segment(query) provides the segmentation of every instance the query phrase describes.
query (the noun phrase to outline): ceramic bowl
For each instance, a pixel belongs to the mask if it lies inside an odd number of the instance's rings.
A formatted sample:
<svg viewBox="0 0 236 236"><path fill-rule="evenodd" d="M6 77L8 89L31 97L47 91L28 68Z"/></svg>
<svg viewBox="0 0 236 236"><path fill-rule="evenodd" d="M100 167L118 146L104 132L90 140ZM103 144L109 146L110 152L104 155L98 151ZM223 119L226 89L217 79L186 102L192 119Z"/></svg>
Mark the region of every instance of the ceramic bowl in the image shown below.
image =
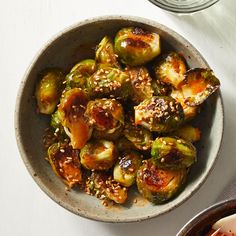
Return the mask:
<svg viewBox="0 0 236 236"><path fill-rule="evenodd" d="M157 32L161 37L163 51L172 50L185 53L184 55L190 68L197 67L208 67L207 63L201 55L190 43L177 33L166 27L150 20L136 17L122 16L106 16L97 18L86 20L64 30L46 44L38 53L26 72L21 84L17 98L15 118L16 137L21 156L29 172L38 185L46 194L60 205L72 212L78 215L92 219L107 222L127 222L138 221L154 217L160 215L173 209L182 203L194 193L206 179L217 157L221 142L223 129L223 110L221 97L219 91L213 95L202 105L201 114L197 119L202 133L202 139L198 146L198 152L199 160L193 167L188 177L186 186L182 192L175 198L166 204L155 206L141 198L136 189L131 190L129 200L125 206L116 206L108 209L103 206L99 200L77 190L65 191L65 186L62 182L54 173L49 165L45 160L46 153L43 148L42 139L44 130L49 124L49 118L36 113L36 105L34 97L35 86L38 78L38 74L44 69L50 67L59 67L67 70L72 67L75 63L85 58L94 58L94 48L104 35L114 36L117 31L123 27L132 26L138 26L150 31Z"/></svg>
<svg viewBox="0 0 236 236"><path fill-rule="evenodd" d="M228 199L230 200L225 200L220 202L213 205L201 212L192 219L181 229L177 235L178 236L187 236L202 235L206 235L209 231L210 230L212 225L219 220L224 217L234 214L236 214L236 199Z"/></svg>

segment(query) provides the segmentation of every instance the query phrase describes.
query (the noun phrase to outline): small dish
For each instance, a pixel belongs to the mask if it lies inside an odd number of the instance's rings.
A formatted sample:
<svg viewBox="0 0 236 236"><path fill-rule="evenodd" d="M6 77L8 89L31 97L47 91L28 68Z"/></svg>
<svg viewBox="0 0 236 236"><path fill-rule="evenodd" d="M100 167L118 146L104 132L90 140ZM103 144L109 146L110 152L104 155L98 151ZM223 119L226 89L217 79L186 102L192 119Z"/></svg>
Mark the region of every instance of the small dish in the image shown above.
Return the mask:
<svg viewBox="0 0 236 236"><path fill-rule="evenodd" d="M192 219L185 225L183 227L178 233L177 236L188 236L201 235L205 235L210 231L211 227L214 223L222 218L236 213L236 199L228 199L230 200L225 200L215 204L204 210L197 215Z"/></svg>
<svg viewBox="0 0 236 236"><path fill-rule="evenodd" d="M159 7L165 10L173 13L182 14L189 14L204 10L205 9L206 9L218 2L220 0L149 0L150 2Z"/></svg>

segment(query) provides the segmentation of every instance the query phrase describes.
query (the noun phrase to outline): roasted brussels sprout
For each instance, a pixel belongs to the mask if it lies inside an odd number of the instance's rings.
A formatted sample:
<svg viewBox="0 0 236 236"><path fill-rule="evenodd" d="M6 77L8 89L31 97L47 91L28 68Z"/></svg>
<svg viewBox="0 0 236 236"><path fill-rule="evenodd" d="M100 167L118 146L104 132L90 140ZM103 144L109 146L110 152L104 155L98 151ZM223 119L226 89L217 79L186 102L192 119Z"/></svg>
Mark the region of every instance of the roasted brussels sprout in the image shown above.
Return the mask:
<svg viewBox="0 0 236 236"><path fill-rule="evenodd" d="M62 98L60 104L58 108L59 116L61 120L61 124L63 125L66 132L69 137L70 137L71 141L72 147L76 149L81 149L86 143L90 137L92 132L92 130L91 126L88 122L86 117L84 115L88 101L88 97L87 95L82 89L78 88L74 88L63 93Z"/></svg>
<svg viewBox="0 0 236 236"><path fill-rule="evenodd" d="M147 99L140 103L138 106L134 107L135 111L135 124L143 126L151 131L164 132L169 132L178 128L182 124L184 119L184 115L183 110L181 104L174 99L170 97L164 96L155 96L150 99Z"/></svg>
<svg viewBox="0 0 236 236"><path fill-rule="evenodd" d="M86 59L84 60L83 60L78 63L72 68L70 72L72 72L76 71L82 75L87 76L89 76L93 74L96 70L96 64L95 60L91 59Z"/></svg>
<svg viewBox="0 0 236 236"><path fill-rule="evenodd" d="M55 129L59 128L60 129L62 127L61 122L59 115L59 113L57 109L51 116L51 123L50 123L53 128Z"/></svg>
<svg viewBox="0 0 236 236"><path fill-rule="evenodd" d="M80 155L81 164L87 169L94 170L107 170L111 168L114 164L118 156L118 153L116 148L113 142L105 140L95 140L87 143L86 144L81 150Z"/></svg>
<svg viewBox="0 0 236 236"><path fill-rule="evenodd" d="M116 146L119 152L120 151L125 151L136 150L139 148L135 147L135 145L124 136L120 137L117 141L116 139Z"/></svg>
<svg viewBox="0 0 236 236"><path fill-rule="evenodd" d="M159 80L158 79L154 80L154 78L151 83L153 91L153 95L158 96L167 96L170 92L170 86L166 84L165 84Z"/></svg>
<svg viewBox="0 0 236 236"><path fill-rule="evenodd" d="M183 109L184 114L184 118L185 122L186 122L192 119L198 114L199 110L199 106L188 106L184 101L184 97L182 91L173 89L170 95L172 97L181 104L181 105Z"/></svg>
<svg viewBox="0 0 236 236"><path fill-rule="evenodd" d="M121 70L116 68L107 67L98 70L90 77L88 81L90 92L94 98L104 97L108 97L120 99L127 99L131 91L131 86L129 77L127 73L122 71Z"/></svg>
<svg viewBox="0 0 236 236"><path fill-rule="evenodd" d="M58 110L57 110L51 115L51 119L50 124L53 129L53 134L55 137L58 143L58 141L63 141L63 140L68 138L66 134L63 125L62 127L60 116Z"/></svg>
<svg viewBox="0 0 236 236"><path fill-rule="evenodd" d="M150 160L146 160L137 172L137 176L136 181L138 189L142 196L150 201L155 204L161 204L169 200L176 195L183 185L186 179L187 171L185 168L173 170L171 169L162 169L157 166Z"/></svg>
<svg viewBox="0 0 236 236"><path fill-rule="evenodd" d="M111 38L107 36L105 36L99 44L96 51L96 61L102 65L102 67L106 66L120 68L120 66L117 60L117 56L114 52L114 46Z"/></svg>
<svg viewBox="0 0 236 236"><path fill-rule="evenodd" d="M66 76L66 89L68 90L73 88L77 88L88 89L88 79L96 70L96 64L95 60L89 59L85 59L77 64L72 68L70 73Z"/></svg>
<svg viewBox="0 0 236 236"><path fill-rule="evenodd" d="M95 195L98 198L104 201L103 204L105 205L107 204L106 200L111 200L115 202L115 203L122 204L126 201L128 196L127 193L127 188L120 185L121 184L112 179L112 176L110 176L106 173L102 172L92 172L91 176L90 176L86 182L86 192L91 195Z"/></svg>
<svg viewBox="0 0 236 236"><path fill-rule="evenodd" d="M114 180L118 182L124 186L128 187L134 184L135 183L137 171L140 166L141 166L142 158L141 154L135 151L128 151L124 153L123 152L120 159L115 166L113 172L113 176Z"/></svg>
<svg viewBox="0 0 236 236"><path fill-rule="evenodd" d="M199 129L194 127L190 125L184 125L173 132L172 135L179 137L187 141L191 142L195 142L200 140L200 131Z"/></svg>
<svg viewBox="0 0 236 236"><path fill-rule="evenodd" d="M160 37L157 33L149 32L137 27L131 27L127 28L122 28L117 34L115 38L115 53L117 53L121 61L125 64L133 66L143 65L150 61L154 58L159 55L161 51L160 42Z"/></svg>
<svg viewBox="0 0 236 236"><path fill-rule="evenodd" d="M197 68L189 70L186 74L186 77L182 83L180 84L180 88L182 92L184 99L185 104L191 106L195 106L200 104L204 102L207 98L209 96L219 88L220 84L219 80L218 80L210 69Z"/></svg>
<svg viewBox="0 0 236 236"><path fill-rule="evenodd" d="M156 77L159 81L172 85L173 87L178 88L179 84L184 80L184 76L186 72L186 66L185 59L179 54L175 52L172 52L168 54L160 61L154 66L154 69Z"/></svg>
<svg viewBox="0 0 236 236"><path fill-rule="evenodd" d="M74 72L70 72L66 77L66 90L68 90L74 88L78 88L87 89L87 83L88 77L87 77L76 71L72 71Z"/></svg>
<svg viewBox="0 0 236 236"><path fill-rule="evenodd" d="M124 115L122 105L117 101L114 99L110 99L105 98L101 99L97 99L88 103L85 115L87 116L90 123L93 124L94 128L93 135L98 138L113 139L115 139L119 137L123 128L124 120Z"/></svg>
<svg viewBox="0 0 236 236"><path fill-rule="evenodd" d="M161 137L153 141L151 152L153 162L157 165L162 168L172 168L176 169L183 168L187 168L191 166L196 160L197 157L196 148L189 142L179 138L169 137Z"/></svg>
<svg viewBox="0 0 236 236"><path fill-rule="evenodd" d="M149 74L147 69L144 67L134 67L132 68L126 68L126 70L128 73L131 81L132 87L132 91L130 96L132 101L136 103L140 103L141 102L145 99L147 98L151 98L153 95L153 91L152 86L151 84L152 80Z"/></svg>
<svg viewBox="0 0 236 236"><path fill-rule="evenodd" d="M148 130L141 126L135 125L134 122L133 123L131 119L131 122L126 121L123 133L126 138L133 143L133 144L137 149L142 150L147 150L151 148L153 138L152 137L152 133Z"/></svg>
<svg viewBox="0 0 236 236"><path fill-rule="evenodd" d="M54 69L52 70L48 70L48 71L44 73L36 87L35 95L37 100L38 109L40 113L47 114L52 114L56 108L56 107L59 102L61 93L63 89L63 84L64 76L62 72L58 70Z"/></svg>
<svg viewBox="0 0 236 236"><path fill-rule="evenodd" d="M69 187L73 187L73 186L78 184L82 184L82 176L81 167L78 155L79 155L78 150L72 149L71 145L59 143L55 143L49 147L48 150L48 158L53 170Z"/></svg>

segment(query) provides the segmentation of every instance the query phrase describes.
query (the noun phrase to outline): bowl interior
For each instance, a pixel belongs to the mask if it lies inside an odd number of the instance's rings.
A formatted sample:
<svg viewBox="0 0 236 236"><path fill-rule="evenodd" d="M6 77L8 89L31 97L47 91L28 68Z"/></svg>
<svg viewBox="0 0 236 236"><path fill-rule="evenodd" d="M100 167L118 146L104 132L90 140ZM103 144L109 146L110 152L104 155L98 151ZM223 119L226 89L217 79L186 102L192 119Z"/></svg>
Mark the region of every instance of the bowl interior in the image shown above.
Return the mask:
<svg viewBox="0 0 236 236"><path fill-rule="evenodd" d="M103 206L100 201L95 198L85 194L77 189L69 191L65 191L65 186L58 177L54 174L49 165L45 160L46 153L43 148L42 139L44 130L49 124L49 117L36 114L36 105L34 97L35 86L37 82L39 73L46 68L55 67L59 67L67 71L77 62L86 58L94 58L95 50L95 45L106 35L114 36L117 31L123 27L132 26L139 26L147 30L159 33L161 37L162 47L163 51L174 50L183 53L190 68L197 67L206 67L208 66L197 50L183 38L171 30L157 23L142 18L122 17L104 17L85 21L74 26L61 33L54 39L47 44L40 52L26 73L18 94L16 110L16 135L21 155L30 173L42 189L55 201L67 209L75 213L92 219L113 222L124 222L141 220L156 216L171 210L189 197L200 185L204 181L212 166L216 158L221 141L223 125L223 115L221 98L218 92L207 100L202 107L201 113L197 120L200 125L202 134L202 138L198 146L198 161L191 169L185 189L173 200L163 205L154 206L140 197L135 188L131 193L128 203L124 206L118 206L108 209ZM132 202L137 197L137 203Z"/></svg>
<svg viewBox="0 0 236 236"><path fill-rule="evenodd" d="M236 199L231 199L233 200L227 200L216 204L212 206L200 213L186 224L180 231L177 236L183 236L202 235L206 235L210 230L213 224L222 218L233 214L236 214Z"/></svg>

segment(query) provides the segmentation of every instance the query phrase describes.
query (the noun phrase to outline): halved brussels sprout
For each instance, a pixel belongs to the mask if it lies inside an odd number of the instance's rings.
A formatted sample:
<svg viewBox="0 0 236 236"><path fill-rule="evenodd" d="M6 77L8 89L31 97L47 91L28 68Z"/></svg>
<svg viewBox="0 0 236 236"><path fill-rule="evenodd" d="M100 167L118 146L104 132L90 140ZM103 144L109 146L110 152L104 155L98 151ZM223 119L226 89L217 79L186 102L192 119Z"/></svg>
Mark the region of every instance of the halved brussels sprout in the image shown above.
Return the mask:
<svg viewBox="0 0 236 236"><path fill-rule="evenodd" d="M116 146L119 152L120 151L125 151L136 150L139 148L135 147L135 145L124 136L120 137L117 141L116 139Z"/></svg>
<svg viewBox="0 0 236 236"><path fill-rule="evenodd" d="M110 99L104 98L102 99L97 99L88 103L85 115L87 116L90 123L93 124L95 130L93 131L93 135L97 137L102 138L115 139L119 137L123 128L124 120L124 114L122 106L119 102L114 99Z"/></svg>
<svg viewBox="0 0 236 236"><path fill-rule="evenodd" d="M114 168L113 172L113 176L114 180L118 182L124 186L128 187L134 184L135 182L137 171L140 166L141 166L142 158L141 154L135 151L128 151L124 153L122 153L121 158L117 163Z"/></svg>
<svg viewBox="0 0 236 236"><path fill-rule="evenodd" d="M115 38L115 53L117 53L121 61L126 64L133 66L143 65L150 61L154 58L159 55L161 51L160 44L160 36L156 33L147 31L137 27L131 27L127 28L122 28L117 34Z"/></svg>
<svg viewBox="0 0 236 236"><path fill-rule="evenodd" d="M114 52L114 47L113 42L111 38L107 36L105 36L99 44L96 51L96 61L104 66L108 66L113 67L120 68L120 66L117 60L117 56Z"/></svg>
<svg viewBox="0 0 236 236"><path fill-rule="evenodd" d="M152 142L153 141L152 134L150 131L141 126L135 125L132 121L130 122L126 121L123 133L126 138L133 143L133 144L137 149L142 150L147 150L151 148Z"/></svg>
<svg viewBox="0 0 236 236"><path fill-rule="evenodd" d="M72 72L76 71L81 74L87 76L89 76L93 74L96 70L96 64L95 60L91 59L86 59L84 60L83 60L78 63L72 68L70 72Z"/></svg>
<svg viewBox="0 0 236 236"><path fill-rule="evenodd" d="M200 138L201 134L199 129L194 127L190 125L184 125L173 132L172 135L179 137L187 141L191 142L195 142L200 140Z"/></svg>
<svg viewBox="0 0 236 236"><path fill-rule="evenodd" d="M131 87L130 80L128 74L116 68L107 67L98 70L90 77L88 81L89 89L93 97L97 98L102 97L108 97L120 99L127 99L131 91Z"/></svg>
<svg viewBox="0 0 236 236"><path fill-rule="evenodd" d="M187 168L191 166L195 161L196 163L197 155L196 148L189 142L179 138L169 137L161 137L153 141L151 152L153 162L157 165L162 168L172 168L176 169L183 168Z"/></svg>
<svg viewBox="0 0 236 236"><path fill-rule="evenodd" d="M87 91L88 87L88 79L96 70L96 64L95 60L90 59L86 59L78 63L72 68L70 72L66 77L66 89L79 88L86 89Z"/></svg>
<svg viewBox="0 0 236 236"><path fill-rule="evenodd" d="M55 129L59 128L60 129L62 127L61 122L59 115L59 113L57 109L51 116L51 123L50 121L51 126Z"/></svg>
<svg viewBox="0 0 236 236"><path fill-rule="evenodd" d="M162 60L157 63L154 67L155 74L157 79L164 83L169 84L175 87L176 88L178 88L179 84L183 81L185 77L184 76L186 72L186 66L185 59L179 54L175 52L170 52L172 53L167 54Z"/></svg>
<svg viewBox="0 0 236 236"><path fill-rule="evenodd" d="M116 148L113 142L105 140L94 140L89 142L81 149L80 156L81 163L86 169L95 170L107 170L111 168L114 164L115 163L117 158L118 158L118 153Z"/></svg>
<svg viewBox="0 0 236 236"><path fill-rule="evenodd" d="M152 84L153 94L156 96L167 96L169 94L170 90L170 86L166 84L165 84L159 80L158 79L154 80L154 78L151 83Z"/></svg>
<svg viewBox="0 0 236 236"><path fill-rule="evenodd" d="M70 137L72 146L76 149L80 149L83 147L90 137L92 132L92 128L87 119L84 115L88 101L88 97L87 95L82 89L78 88L74 88L70 90L69 90L64 93L63 92L62 98L60 104L58 108L59 116L61 120L61 124L63 125L66 132L69 137Z"/></svg>
<svg viewBox="0 0 236 236"><path fill-rule="evenodd" d="M78 88L87 89L87 83L88 77L83 75L80 73L76 71L72 71L74 72L70 72L66 77L66 90L68 90L74 88Z"/></svg>
<svg viewBox="0 0 236 236"><path fill-rule="evenodd" d="M213 71L209 69L197 68L196 68L188 71L187 71L185 80L180 84L180 88L182 92L184 98L184 102L188 105L190 106L194 106L198 105L202 103L213 93L219 88L220 84L220 82L213 73Z"/></svg>
<svg viewBox="0 0 236 236"><path fill-rule="evenodd" d="M91 195L95 195L98 199L104 200L104 204L107 199L114 201L115 203L122 204L126 201L128 196L127 192L127 188L120 185L120 183L116 182L112 177L106 173L102 172L92 172L91 176L90 176L86 182L86 192Z"/></svg>
<svg viewBox="0 0 236 236"><path fill-rule="evenodd" d="M181 90L177 90L173 89L170 95L172 97L181 104L181 105L183 109L184 114L184 118L185 122L186 122L194 118L198 113L200 108L198 107L200 106L189 106L184 102L184 98L183 94Z"/></svg>
<svg viewBox="0 0 236 236"><path fill-rule="evenodd" d="M36 89L35 94L37 101L38 108L40 113L47 114L52 114L56 108L56 107L59 102L61 93L62 93L64 76L62 72L61 71L56 69L52 69L45 72L40 80L37 85Z"/></svg>
<svg viewBox="0 0 236 236"><path fill-rule="evenodd" d="M157 166L150 160L146 160L140 168L137 173L136 183L139 191L142 196L150 201L155 204L161 204L169 200L176 195L183 185L185 181L187 175L187 171L185 168L173 170L171 169L162 169Z"/></svg>
<svg viewBox="0 0 236 236"><path fill-rule="evenodd" d="M126 68L127 73L129 73L129 76L131 81L132 87L131 100L136 103L140 103L141 102L145 99L147 98L151 98L153 95L153 91L152 86L151 84L152 80L147 69L144 67L134 67L132 68Z"/></svg>
<svg viewBox="0 0 236 236"><path fill-rule="evenodd" d="M65 132L63 125L62 127L60 116L58 110L57 110L51 115L51 119L50 123L51 127L55 130L53 130L53 134L56 138L58 142L63 140L68 137L67 136Z"/></svg>
<svg viewBox="0 0 236 236"><path fill-rule="evenodd" d="M78 184L82 184L82 176L81 167L79 159L79 155L78 150L73 149L70 145L66 144L59 143L55 143L49 147L48 150L48 158L53 170L69 187L73 187L73 186Z"/></svg>
<svg viewBox="0 0 236 236"><path fill-rule="evenodd" d="M146 99L137 106L134 107L135 111L135 124L143 126L151 131L164 132L169 132L176 129L183 123L184 119L184 115L183 110L181 104L174 99L170 97L164 96L155 96L150 99Z"/></svg>

